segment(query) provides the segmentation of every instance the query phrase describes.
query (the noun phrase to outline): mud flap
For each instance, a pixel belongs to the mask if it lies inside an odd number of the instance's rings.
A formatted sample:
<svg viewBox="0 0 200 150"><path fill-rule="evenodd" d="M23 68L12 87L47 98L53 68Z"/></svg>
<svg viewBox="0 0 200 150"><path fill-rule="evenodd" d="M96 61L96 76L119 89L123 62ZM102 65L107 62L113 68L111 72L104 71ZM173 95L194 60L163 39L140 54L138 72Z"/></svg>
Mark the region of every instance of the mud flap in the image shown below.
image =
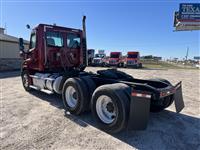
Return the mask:
<svg viewBox="0 0 200 150"><path fill-rule="evenodd" d="M151 98L142 97L132 96L131 95L130 110L129 115L129 119L127 129L130 130L142 130L146 129L149 118L150 106L150 100Z"/></svg>
<svg viewBox="0 0 200 150"><path fill-rule="evenodd" d="M182 92L182 85L180 81L179 83L177 83L175 87L176 91L174 101L177 114L178 113L183 109L185 105L184 104Z"/></svg>

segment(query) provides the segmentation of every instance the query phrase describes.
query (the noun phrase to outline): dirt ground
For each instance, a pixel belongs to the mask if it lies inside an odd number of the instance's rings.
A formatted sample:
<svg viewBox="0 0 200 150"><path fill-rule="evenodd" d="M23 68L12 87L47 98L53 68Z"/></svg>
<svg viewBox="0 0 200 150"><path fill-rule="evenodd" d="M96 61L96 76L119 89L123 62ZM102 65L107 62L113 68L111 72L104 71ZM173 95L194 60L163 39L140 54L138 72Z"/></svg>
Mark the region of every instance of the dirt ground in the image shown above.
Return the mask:
<svg viewBox="0 0 200 150"><path fill-rule="evenodd" d="M91 113L85 113L80 116L65 115L61 98L59 95L49 95L36 91L31 93L25 92L22 86L19 72L8 72L0 73L0 110L1 114L0 129L0 149L18 150L29 149L110 149L170 149L180 149L184 150L193 149L200 149L200 70L187 70L181 69L177 70L173 69L169 70L148 70L126 69L120 69L138 78L154 78L152 77L166 78L174 84L181 80L183 83L183 92L185 104L184 110L179 114L175 113L174 105L172 105L166 110L160 113L151 113L147 129L143 131L126 131L116 134L110 135L98 129L92 117ZM95 71L100 68L94 67L96 68L89 67L87 71Z"/></svg>

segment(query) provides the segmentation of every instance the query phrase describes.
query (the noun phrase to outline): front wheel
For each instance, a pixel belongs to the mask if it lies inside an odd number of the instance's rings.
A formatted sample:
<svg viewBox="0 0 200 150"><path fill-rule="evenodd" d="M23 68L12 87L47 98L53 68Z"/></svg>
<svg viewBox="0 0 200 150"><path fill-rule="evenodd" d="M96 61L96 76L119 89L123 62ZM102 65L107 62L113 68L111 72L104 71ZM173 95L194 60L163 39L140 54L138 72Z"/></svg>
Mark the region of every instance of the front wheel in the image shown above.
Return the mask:
<svg viewBox="0 0 200 150"><path fill-rule="evenodd" d="M31 90L30 85L30 79L31 81L29 74L30 73L26 70L23 70L21 74L22 82L23 86L26 91L30 91Z"/></svg>
<svg viewBox="0 0 200 150"><path fill-rule="evenodd" d="M119 62L118 67L120 67L120 68L124 66L124 64L122 63L120 63Z"/></svg>
<svg viewBox="0 0 200 150"><path fill-rule="evenodd" d="M142 63L140 63L139 66L139 68L142 68Z"/></svg>

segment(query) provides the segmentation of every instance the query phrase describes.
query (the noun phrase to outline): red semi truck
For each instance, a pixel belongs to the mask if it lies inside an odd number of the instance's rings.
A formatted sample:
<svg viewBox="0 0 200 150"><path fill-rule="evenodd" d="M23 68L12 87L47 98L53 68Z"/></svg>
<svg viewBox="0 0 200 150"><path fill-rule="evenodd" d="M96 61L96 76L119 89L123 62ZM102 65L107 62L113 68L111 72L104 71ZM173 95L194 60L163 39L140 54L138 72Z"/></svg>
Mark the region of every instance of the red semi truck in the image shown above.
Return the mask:
<svg viewBox="0 0 200 150"><path fill-rule="evenodd" d="M127 67L142 68L142 63L140 61L140 56L139 52L134 51L131 51L127 52L127 55L124 62L124 66Z"/></svg>
<svg viewBox="0 0 200 150"><path fill-rule="evenodd" d="M23 39L19 38L19 43L20 53L23 59L21 70L21 75L23 87L27 91L36 90L51 94L56 93L62 95L63 104L66 111L72 113L70 114L78 115L90 109L99 127L107 132L114 133L121 131L126 128L130 130L136 130L145 129L147 125L149 113L151 111L157 112L161 111L172 104L175 100L176 111L179 112L183 109L184 105L182 94L181 81L175 85L164 79L151 79L147 80L141 79L137 79L123 72L114 69L102 70L97 71L97 73L83 71L87 65L87 47L86 43L85 16L83 18L83 29L76 29L44 24L40 24L32 30L30 40L30 46L28 50L24 49Z"/></svg>
<svg viewBox="0 0 200 150"><path fill-rule="evenodd" d="M108 60L108 65L111 66L123 67L124 65L124 61L122 55L122 53L120 52L112 52L111 51L110 56Z"/></svg>

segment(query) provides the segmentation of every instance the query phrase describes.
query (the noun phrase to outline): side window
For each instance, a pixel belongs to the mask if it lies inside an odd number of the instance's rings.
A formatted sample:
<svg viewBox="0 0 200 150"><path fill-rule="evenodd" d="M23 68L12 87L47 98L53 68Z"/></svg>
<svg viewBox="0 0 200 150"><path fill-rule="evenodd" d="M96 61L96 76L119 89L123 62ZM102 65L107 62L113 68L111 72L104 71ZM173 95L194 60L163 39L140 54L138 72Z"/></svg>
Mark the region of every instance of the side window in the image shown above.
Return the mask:
<svg viewBox="0 0 200 150"><path fill-rule="evenodd" d="M63 47L63 39L62 35L58 32L47 32L46 34L47 46L50 47Z"/></svg>
<svg viewBox="0 0 200 150"><path fill-rule="evenodd" d="M29 49L30 47L30 49L35 48L36 44L36 34L34 33L32 35L31 33L30 43Z"/></svg>
<svg viewBox="0 0 200 150"><path fill-rule="evenodd" d="M80 35L71 33L68 33L67 36L67 47L70 48L80 48Z"/></svg>

